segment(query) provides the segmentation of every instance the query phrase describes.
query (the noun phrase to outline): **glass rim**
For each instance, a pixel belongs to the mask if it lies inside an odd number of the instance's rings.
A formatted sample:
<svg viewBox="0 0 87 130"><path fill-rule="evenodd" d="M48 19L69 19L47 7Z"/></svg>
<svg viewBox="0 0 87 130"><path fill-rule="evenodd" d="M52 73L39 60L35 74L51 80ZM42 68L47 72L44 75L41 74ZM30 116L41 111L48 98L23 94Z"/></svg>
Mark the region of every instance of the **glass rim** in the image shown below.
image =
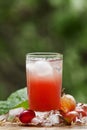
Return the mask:
<svg viewBox="0 0 87 130"><path fill-rule="evenodd" d="M26 56L26 58L31 57L42 56L46 56L50 57L53 56L57 56L59 60L60 59L63 59L63 54L55 52L30 52L32 53L27 53Z"/></svg>

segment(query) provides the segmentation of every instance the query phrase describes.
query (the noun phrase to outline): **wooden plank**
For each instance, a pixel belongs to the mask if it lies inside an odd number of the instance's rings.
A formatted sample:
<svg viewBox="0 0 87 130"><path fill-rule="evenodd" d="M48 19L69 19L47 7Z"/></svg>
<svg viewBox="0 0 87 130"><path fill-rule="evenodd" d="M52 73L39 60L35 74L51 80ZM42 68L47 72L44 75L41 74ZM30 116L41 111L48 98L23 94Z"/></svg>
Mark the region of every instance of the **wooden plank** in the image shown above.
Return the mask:
<svg viewBox="0 0 87 130"><path fill-rule="evenodd" d="M13 124L14 125L10 125L0 126L0 130L80 130L81 129L82 130L87 129L87 126L73 126L59 127L32 127L24 126L20 126Z"/></svg>

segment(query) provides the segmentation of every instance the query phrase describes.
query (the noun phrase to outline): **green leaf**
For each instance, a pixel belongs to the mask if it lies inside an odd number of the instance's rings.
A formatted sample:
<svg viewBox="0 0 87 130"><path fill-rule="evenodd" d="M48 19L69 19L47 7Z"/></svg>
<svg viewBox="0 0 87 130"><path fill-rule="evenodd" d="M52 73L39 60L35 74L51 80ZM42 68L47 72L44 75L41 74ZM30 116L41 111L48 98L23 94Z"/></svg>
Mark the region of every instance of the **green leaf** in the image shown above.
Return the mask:
<svg viewBox="0 0 87 130"><path fill-rule="evenodd" d="M19 104L20 104L28 99L27 96L27 89L25 88L18 90L10 95L7 100L7 102L9 102L10 103L12 107L14 107Z"/></svg>
<svg viewBox="0 0 87 130"><path fill-rule="evenodd" d="M17 105L16 104L16 108L20 107L24 107L26 109L30 108L29 107L28 100L24 101L21 103Z"/></svg>
<svg viewBox="0 0 87 130"><path fill-rule="evenodd" d="M9 103L6 101L0 101L0 115L1 115L8 112L9 111L11 107Z"/></svg>
<svg viewBox="0 0 87 130"><path fill-rule="evenodd" d="M27 93L27 89L25 88L18 90L10 95L6 101L0 101L0 114L5 114L6 113L11 109L19 107L24 107L26 109L29 107L28 102Z"/></svg>

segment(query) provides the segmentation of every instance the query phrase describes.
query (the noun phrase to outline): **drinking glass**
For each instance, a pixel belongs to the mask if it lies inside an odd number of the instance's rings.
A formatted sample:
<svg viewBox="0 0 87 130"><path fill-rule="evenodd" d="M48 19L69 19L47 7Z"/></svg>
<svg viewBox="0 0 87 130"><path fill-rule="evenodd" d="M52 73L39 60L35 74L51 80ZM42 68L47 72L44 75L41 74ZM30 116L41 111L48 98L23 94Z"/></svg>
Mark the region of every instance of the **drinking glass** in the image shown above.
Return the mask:
<svg viewBox="0 0 87 130"><path fill-rule="evenodd" d="M30 109L34 110L35 111L42 111L59 110L60 108L60 101L62 85L62 69L63 59L63 55L59 53L43 52L37 52L33 53L28 53L26 56L26 68L27 86L28 93L29 105Z"/></svg>

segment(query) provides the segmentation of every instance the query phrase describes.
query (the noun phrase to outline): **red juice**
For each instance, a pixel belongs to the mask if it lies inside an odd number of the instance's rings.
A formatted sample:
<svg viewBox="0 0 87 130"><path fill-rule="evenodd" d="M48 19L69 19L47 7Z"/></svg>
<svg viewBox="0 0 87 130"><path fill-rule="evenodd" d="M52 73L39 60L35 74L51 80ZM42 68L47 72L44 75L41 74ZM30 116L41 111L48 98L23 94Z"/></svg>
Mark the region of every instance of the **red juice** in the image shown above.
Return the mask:
<svg viewBox="0 0 87 130"><path fill-rule="evenodd" d="M58 60L51 62L43 61L39 61L31 62L28 64L27 65L27 70L26 68L27 74L27 83L28 91L29 105L30 109L37 111L42 111L59 110L60 108L60 99L61 95L62 79L62 61L56 61ZM58 65L59 63L59 68L57 67Z"/></svg>

